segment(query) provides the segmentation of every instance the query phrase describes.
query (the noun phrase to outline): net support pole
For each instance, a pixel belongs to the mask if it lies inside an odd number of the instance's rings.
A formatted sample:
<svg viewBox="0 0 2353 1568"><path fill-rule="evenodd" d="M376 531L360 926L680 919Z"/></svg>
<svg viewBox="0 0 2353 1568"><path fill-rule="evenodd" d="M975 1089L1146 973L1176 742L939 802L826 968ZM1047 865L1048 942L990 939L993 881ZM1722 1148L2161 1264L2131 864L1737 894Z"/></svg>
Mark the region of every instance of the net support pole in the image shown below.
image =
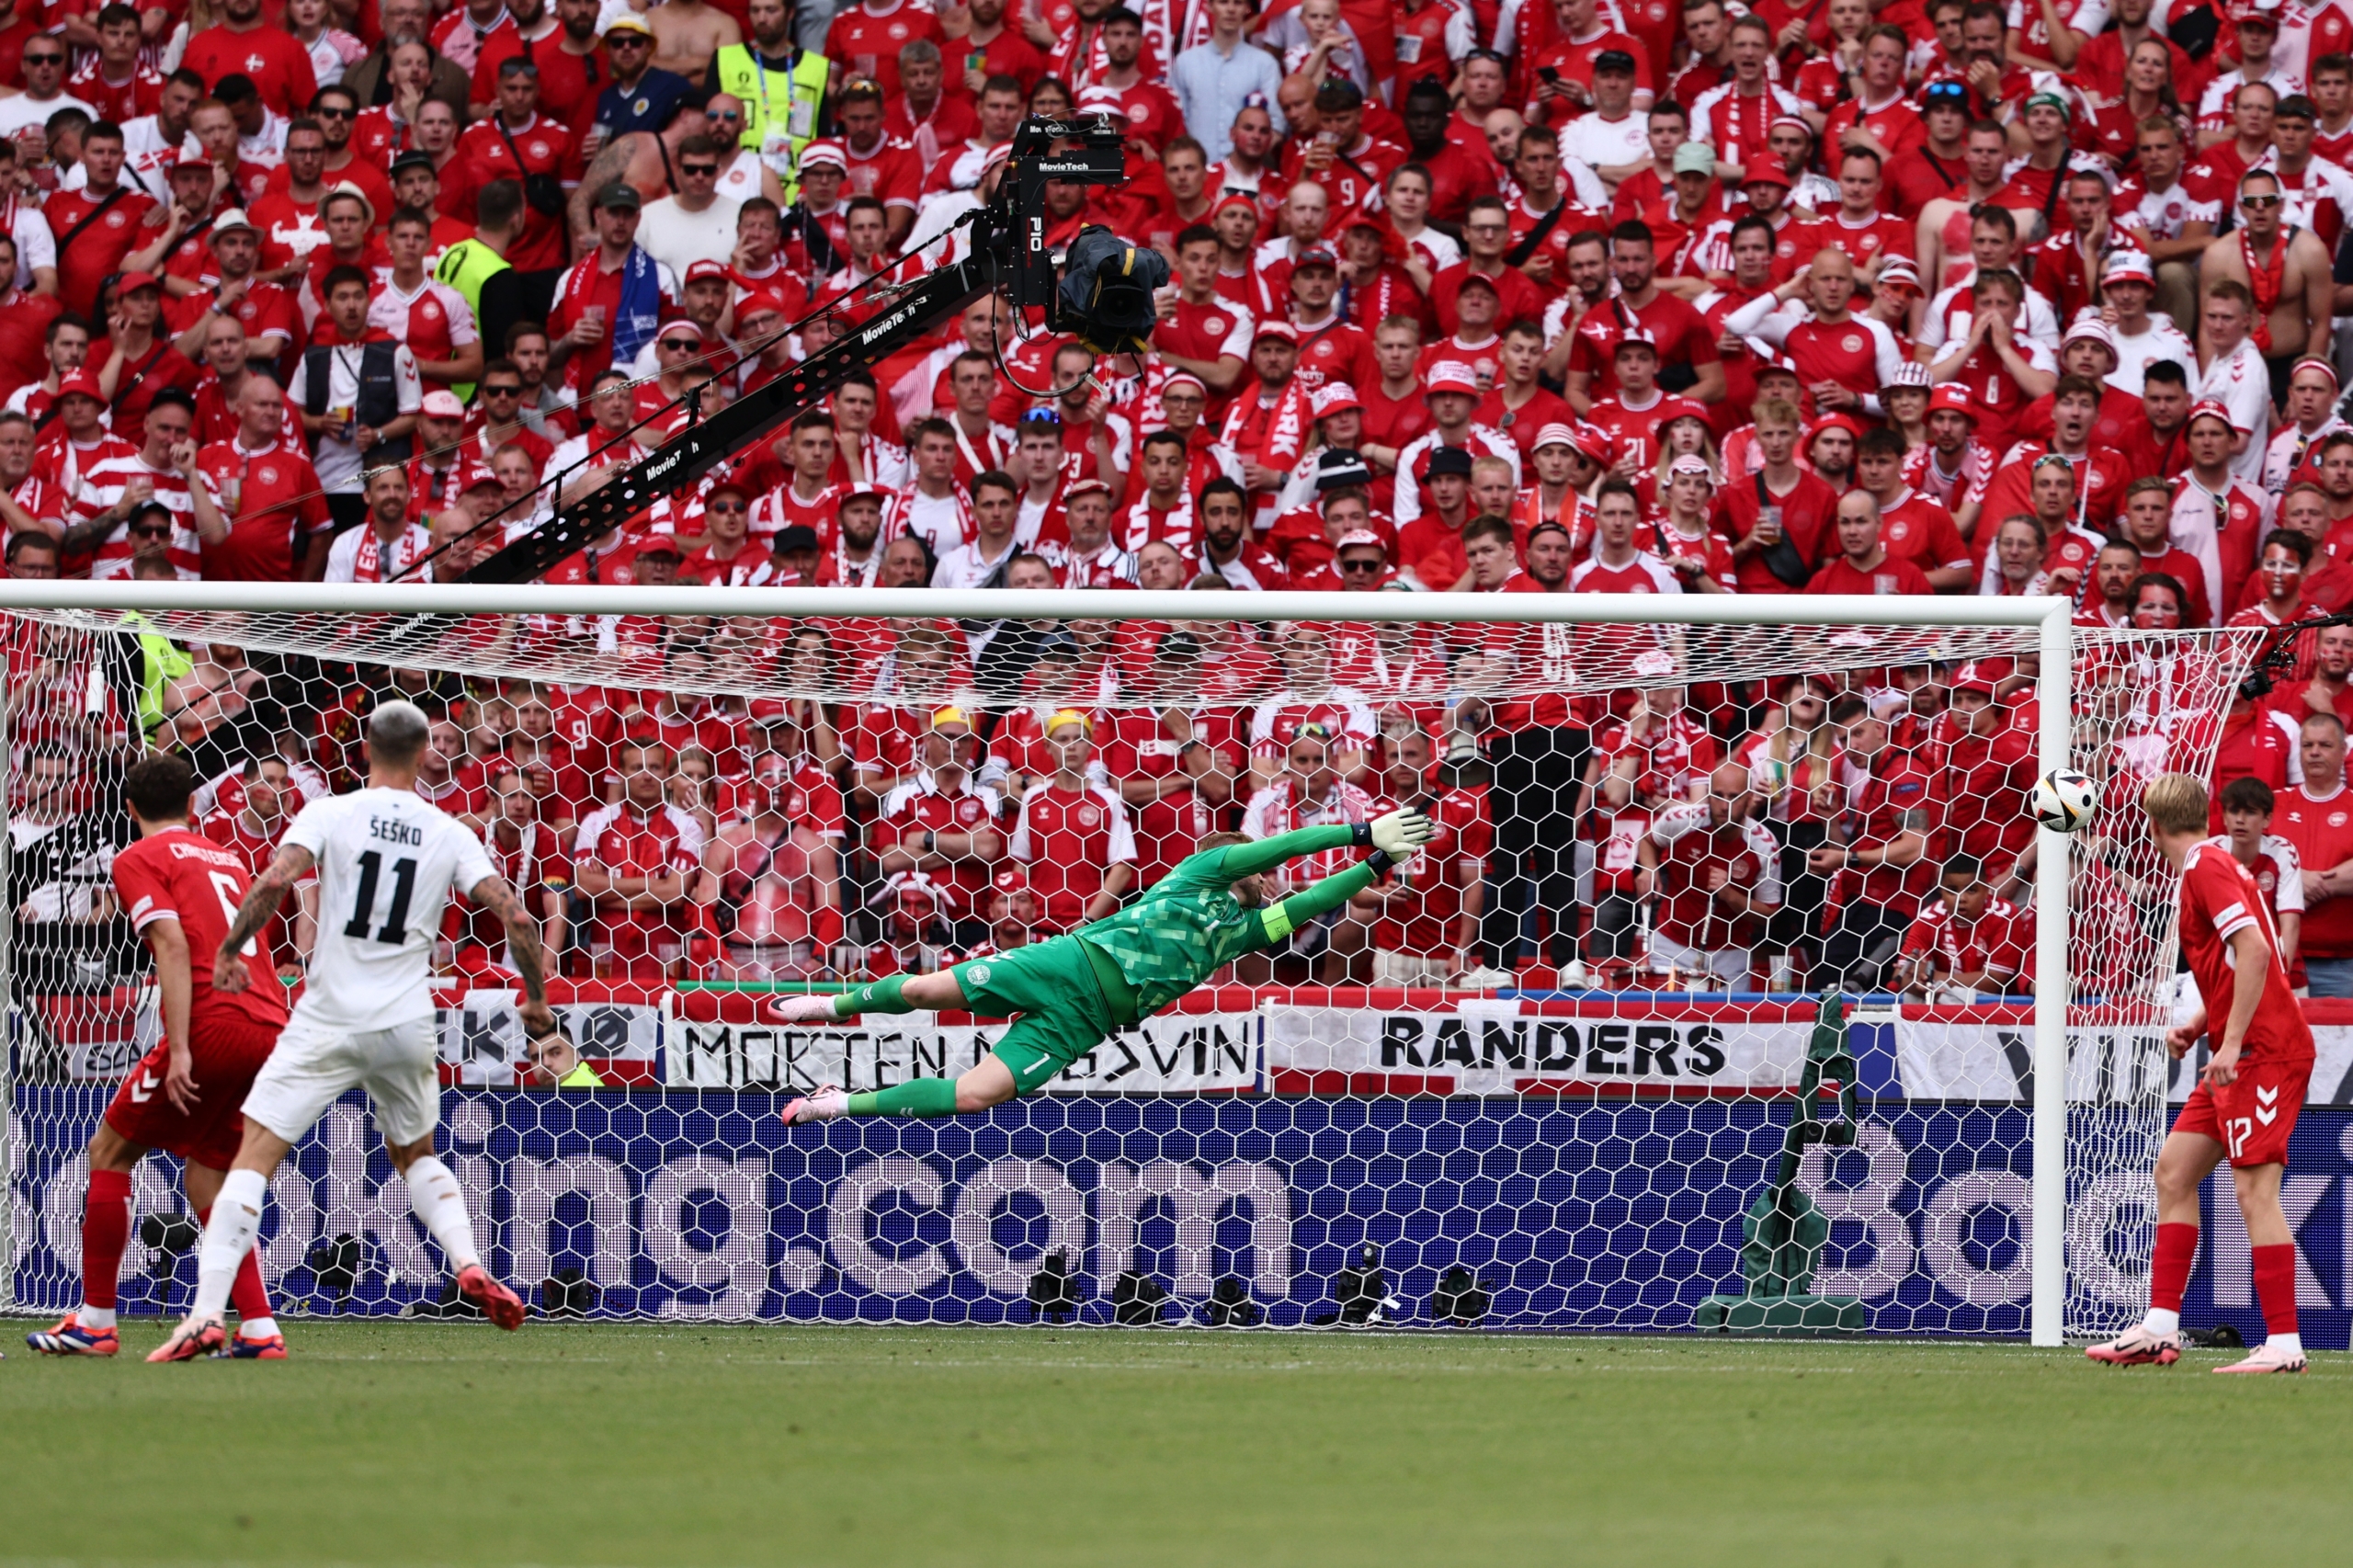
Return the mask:
<svg viewBox="0 0 2353 1568"><path fill-rule="evenodd" d="M2069 971L2070 842L2067 835L2040 827L2035 897L2036 932L2033 1051L2030 1343L2040 1347L2063 1345L2066 1288L2065 1239ZM2041 771L2067 768L2072 757L2072 604L2062 598L2051 601L2040 626L2040 748Z"/></svg>
<svg viewBox="0 0 2353 1568"><path fill-rule="evenodd" d="M15 1061L22 1024L17 1010L14 977L14 902L0 895L0 1311L14 1311L17 1244L16 1231L17 1135L21 1123L17 1113ZM14 747L5 743L14 703L0 696L0 803L12 799ZM10 881L13 842L9 835L0 832L0 890L5 890Z"/></svg>

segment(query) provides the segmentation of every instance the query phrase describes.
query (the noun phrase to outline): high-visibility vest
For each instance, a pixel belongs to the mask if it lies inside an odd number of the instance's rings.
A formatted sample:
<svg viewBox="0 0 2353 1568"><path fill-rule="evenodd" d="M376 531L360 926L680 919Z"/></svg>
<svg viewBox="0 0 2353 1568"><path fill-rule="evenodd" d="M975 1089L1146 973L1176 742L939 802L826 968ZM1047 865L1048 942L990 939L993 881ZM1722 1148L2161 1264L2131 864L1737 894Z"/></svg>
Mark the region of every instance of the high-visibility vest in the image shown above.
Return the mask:
<svg viewBox="0 0 2353 1568"><path fill-rule="evenodd" d="M714 61L716 86L745 103L745 123L739 144L755 150L783 183L787 203L797 199L799 154L817 133L830 66L826 58L810 51L798 51L789 72L771 71L747 43L720 48Z"/></svg>
<svg viewBox="0 0 2353 1568"><path fill-rule="evenodd" d="M558 1081L557 1087L561 1089L595 1089L606 1086L603 1078L583 1060Z"/></svg>
<svg viewBox="0 0 2353 1568"><path fill-rule="evenodd" d="M470 237L449 247L435 268L436 279L457 290L479 320L482 290L488 278L512 267L502 256L478 239Z"/></svg>

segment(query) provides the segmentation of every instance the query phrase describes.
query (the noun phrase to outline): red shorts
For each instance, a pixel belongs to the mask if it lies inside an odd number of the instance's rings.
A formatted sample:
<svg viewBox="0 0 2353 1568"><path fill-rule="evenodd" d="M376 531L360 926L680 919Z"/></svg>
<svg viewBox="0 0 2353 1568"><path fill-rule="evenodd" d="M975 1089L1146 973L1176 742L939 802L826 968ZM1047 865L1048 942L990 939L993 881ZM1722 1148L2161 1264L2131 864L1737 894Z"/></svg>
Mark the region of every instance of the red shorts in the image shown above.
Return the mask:
<svg viewBox="0 0 2353 1568"><path fill-rule="evenodd" d="M2187 1099L2174 1124L2174 1131L2201 1134L2224 1144L2229 1164L2241 1168L2287 1163L2288 1142L2301 1109L2313 1063L2308 1062L2242 1065L2234 1082L2217 1089L2201 1081Z"/></svg>
<svg viewBox="0 0 2353 1568"><path fill-rule="evenodd" d="M165 1152L220 1170L230 1168L240 1148L243 1126L240 1109L253 1082L277 1042L280 1026L228 1018L190 1026L193 1072L199 1098L193 1111L185 1114L172 1106L163 1088L169 1063L169 1046L159 1042L123 1083L103 1116L106 1123L132 1143Z"/></svg>

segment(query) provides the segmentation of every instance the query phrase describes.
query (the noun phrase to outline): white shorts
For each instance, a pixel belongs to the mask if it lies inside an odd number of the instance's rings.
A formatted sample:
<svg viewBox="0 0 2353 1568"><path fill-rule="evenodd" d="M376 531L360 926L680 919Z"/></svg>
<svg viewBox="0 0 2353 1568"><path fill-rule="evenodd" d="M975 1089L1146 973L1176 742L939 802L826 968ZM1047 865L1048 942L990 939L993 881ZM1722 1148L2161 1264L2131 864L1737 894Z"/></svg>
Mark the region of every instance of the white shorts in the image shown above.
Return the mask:
<svg viewBox="0 0 2353 1568"><path fill-rule="evenodd" d="M438 1028L429 1015L386 1029L354 1032L290 1022L243 1103L243 1115L290 1143L298 1142L341 1095L357 1086L368 1090L379 1131L389 1145L411 1144L431 1133L438 1122Z"/></svg>

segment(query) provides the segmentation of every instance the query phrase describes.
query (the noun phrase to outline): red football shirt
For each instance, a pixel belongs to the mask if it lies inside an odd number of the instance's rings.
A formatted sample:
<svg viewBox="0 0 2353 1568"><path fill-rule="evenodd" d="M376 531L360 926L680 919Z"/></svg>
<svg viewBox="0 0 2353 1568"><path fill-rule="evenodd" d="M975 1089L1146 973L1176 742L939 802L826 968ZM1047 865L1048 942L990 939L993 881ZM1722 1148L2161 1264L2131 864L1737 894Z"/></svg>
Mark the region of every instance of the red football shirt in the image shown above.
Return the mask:
<svg viewBox="0 0 2353 1568"><path fill-rule="evenodd" d="M226 75L239 73L252 79L267 109L289 118L305 112L318 85L309 51L282 28L262 23L241 32L224 24L198 32L188 43L181 63L203 76L210 91Z"/></svg>
<svg viewBox="0 0 2353 1568"><path fill-rule="evenodd" d="M176 918L186 935L191 982L190 1027L192 1034L215 1021L239 1026L280 1027L287 1021L284 992L258 942L249 942L242 955L251 980L245 990L231 995L213 989L213 960L252 882L244 860L234 853L185 828L175 827L142 838L117 853L111 866L116 892L134 929L142 932L158 919Z"/></svg>
<svg viewBox="0 0 2353 1568"><path fill-rule="evenodd" d="M232 523L228 540L202 548L202 570L207 580L291 581L306 537L327 528L331 521L318 476L299 446L285 443L258 453L248 453L233 439L202 448L197 460Z"/></svg>
<svg viewBox="0 0 2353 1568"><path fill-rule="evenodd" d="M2353 796L2341 784L2337 790L2317 800L2307 786L2296 787L2278 795L2272 831L2293 844L2304 869L2324 872L2353 858ZM2353 957L2353 898L2328 898L2307 905L2302 924L2299 955L2309 960ZM2184 911L2184 948L2188 948L2188 915ZM2227 982L2222 991L2211 994L2227 998Z"/></svg>
<svg viewBox="0 0 2353 1568"><path fill-rule="evenodd" d="M2313 1039L2279 960L2279 938L2264 898L2248 871L2223 847L2204 842L2192 846L2185 861L2178 907L2181 953L2206 1005L2211 1039L2219 1040L2234 990L2235 971L2229 940L2241 929L2257 928L2270 946L2264 988L2243 1044L2242 1064L2311 1062L2314 1054ZM2312 935L2314 911L2307 910L2302 948L2309 957L2341 956L2313 952Z"/></svg>

